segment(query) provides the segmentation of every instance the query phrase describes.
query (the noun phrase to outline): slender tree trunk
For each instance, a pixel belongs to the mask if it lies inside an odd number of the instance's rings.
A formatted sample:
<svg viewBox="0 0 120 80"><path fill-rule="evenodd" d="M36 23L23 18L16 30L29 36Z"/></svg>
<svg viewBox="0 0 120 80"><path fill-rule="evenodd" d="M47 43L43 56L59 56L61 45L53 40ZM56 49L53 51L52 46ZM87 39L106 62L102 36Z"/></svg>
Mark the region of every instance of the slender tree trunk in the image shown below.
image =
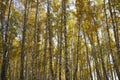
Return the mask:
<svg viewBox="0 0 120 80"><path fill-rule="evenodd" d="M78 35L77 40L78 38L77 43L77 47L76 56L77 60L76 58L75 70L73 76L73 80L77 80L77 76L78 68L78 58L79 54L78 56L79 52L80 40L80 19L77 20L79 20L78 23L78 33L77 37Z"/></svg>
<svg viewBox="0 0 120 80"><path fill-rule="evenodd" d="M48 27L46 25L45 29L45 33L44 44L44 63L43 72L44 70L43 75L43 80L46 80L47 78L47 74L46 73L47 69L46 71L47 67L46 64L47 66L47 50L48 38Z"/></svg>
<svg viewBox="0 0 120 80"><path fill-rule="evenodd" d="M49 60L50 58L49 62L50 74L50 80L54 80L54 75L52 67L52 31L50 30L52 30L51 26L50 13L50 0L47 0L47 25L49 33Z"/></svg>
<svg viewBox="0 0 120 80"><path fill-rule="evenodd" d="M46 68L47 62L46 58L47 48L47 28L46 26L46 31L45 36L46 34L44 44L44 65L43 72L44 70L43 74L44 76L43 75L43 80L46 80L46 76L47 78L46 73Z"/></svg>
<svg viewBox="0 0 120 80"><path fill-rule="evenodd" d="M37 31L37 27L38 13L38 9L39 1L37 0L36 5L36 10L35 17L34 30L34 48L32 56L33 61L32 59L32 79L35 80L37 79L37 69L36 71L37 67L37 56L38 52L37 47L37 35L38 35Z"/></svg>
<svg viewBox="0 0 120 80"><path fill-rule="evenodd" d="M82 14L81 12L82 8L81 5L82 1L80 1L76 0L76 7L77 11L76 12L78 15L77 20L78 26L78 30L77 41L77 45L76 56L76 60L75 69L73 75L73 80L77 80L78 78L77 79L78 66L79 60L78 62L79 58L78 60L79 56L78 58L79 54L80 49L79 51L80 47L80 44L81 46L80 41L80 34L81 24L81 20L82 16L81 18ZM80 13L79 14L79 12L80 12Z"/></svg>
<svg viewBox="0 0 120 80"><path fill-rule="evenodd" d="M63 21L64 31L65 45L65 78L66 80L70 80L70 74L68 62L68 49L67 36L67 32L66 19L66 0L62 0L62 4L63 16Z"/></svg>
<svg viewBox="0 0 120 80"><path fill-rule="evenodd" d="M62 56L62 44L63 46L62 39L63 41L62 34L62 29L63 25L61 24L63 24L63 20L61 16L61 20L60 33L60 37L59 50L59 56L60 54L59 59L59 80L61 80L61 74L62 72L61 68L62 70L62 64L61 62L62 58L61 60Z"/></svg>
<svg viewBox="0 0 120 80"><path fill-rule="evenodd" d="M118 31L119 29L118 29L118 20L116 20L117 17L116 15L116 10L115 10L117 5L119 5L119 2L115 0L113 0L114 3L113 3L113 9L114 9L113 15L114 15L115 26L116 26L116 35L117 35L118 41L119 42L119 31ZM119 43L119 49L120 49L120 43ZM118 4L117 3L118 3Z"/></svg>
<svg viewBox="0 0 120 80"><path fill-rule="evenodd" d="M26 68L25 73L25 80L28 80L28 50L27 48L26 55L26 61L25 61L26 63L25 70Z"/></svg>
<svg viewBox="0 0 120 80"><path fill-rule="evenodd" d="M55 63L55 79L57 80L58 68L58 58L59 46L59 41L60 43L59 38L59 31L58 30L56 31L57 35L57 46L58 48L55 56L56 56L55 60L56 58ZM58 25L57 24L57 26L58 26Z"/></svg>
<svg viewBox="0 0 120 80"><path fill-rule="evenodd" d="M77 59L76 60L75 69L73 75L73 80L77 80L77 76L78 66L78 56L80 43L80 34L79 36L80 30L80 25L78 28L78 35L77 46L76 57Z"/></svg>
<svg viewBox="0 0 120 80"><path fill-rule="evenodd" d="M26 32L27 22L27 17L28 7L27 9L28 4L28 0L26 0L25 5L24 17L23 30L22 35L22 39L21 52L21 58L20 71L20 80L24 80L24 57L25 43Z"/></svg>
<svg viewBox="0 0 120 80"><path fill-rule="evenodd" d="M9 61L9 43L8 45L9 41L8 38L9 28L10 20L10 16L11 10L12 0L10 0L10 3L8 11L8 17L7 15L8 19L7 17L7 23L5 29L4 27L3 19L2 18L4 18L5 11L4 13L3 8L4 4L2 2L1 7L1 12L2 16L1 14L1 20L2 32L1 30L2 34L2 40L3 52L3 56L2 67L1 76L1 80L7 80L7 72ZM7 6L7 1L6 4ZM9 1L8 0L8 2L9 2ZM4 31L5 30L5 33Z"/></svg>

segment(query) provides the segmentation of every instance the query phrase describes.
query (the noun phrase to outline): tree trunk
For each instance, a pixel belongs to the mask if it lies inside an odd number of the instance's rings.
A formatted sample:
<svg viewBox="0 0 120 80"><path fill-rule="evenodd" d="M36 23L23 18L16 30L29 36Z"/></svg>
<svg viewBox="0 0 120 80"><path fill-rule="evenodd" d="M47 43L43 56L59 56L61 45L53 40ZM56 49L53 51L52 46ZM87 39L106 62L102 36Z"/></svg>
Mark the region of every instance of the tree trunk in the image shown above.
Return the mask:
<svg viewBox="0 0 120 80"><path fill-rule="evenodd" d="M62 29L63 25L62 27L63 21L62 22L63 18L61 16L61 20L60 33L60 37L59 50L59 56L60 54L59 59L59 80L61 80L61 76L62 70L61 72L62 66L61 60L62 56L62 44L63 46L62 39L63 41L62 34Z"/></svg>
<svg viewBox="0 0 120 80"><path fill-rule="evenodd" d="M10 16L11 10L12 0L10 0L10 3L8 11L7 22L6 26L4 29L4 24L3 20L4 22L4 17L5 11L3 10L4 6L6 6L9 1L7 2L4 3L6 4L1 3L1 15L2 13L1 17L1 21L2 31L1 30L2 34L1 32L2 36L2 40L3 52L3 56L2 67L1 76L1 80L7 80L7 72L9 61L9 43L8 45L9 41L8 39L10 38L8 38L9 28L10 20ZM4 1L3 0L3 2L4 2ZM5 30L5 33L4 31Z"/></svg>
<svg viewBox="0 0 120 80"><path fill-rule="evenodd" d="M37 79L37 69L36 71L37 67L37 58L38 51L37 47L38 49L37 44L37 39L38 41L37 37L38 33L37 32L37 27L38 13L38 9L39 1L37 0L36 5L36 11L35 16L34 29L34 48L32 56L32 79L35 80Z"/></svg>
<svg viewBox="0 0 120 80"><path fill-rule="evenodd" d="M25 5L24 17L23 30L22 35L22 39L21 52L21 58L20 71L20 80L24 80L24 57L25 53L24 55L25 47L25 43L26 31L27 23L27 19L28 5L28 0L26 0Z"/></svg>
<svg viewBox="0 0 120 80"><path fill-rule="evenodd" d="M53 48L52 43L52 31L50 30L52 30L51 26L50 13L50 0L47 0L47 25L49 33L49 60L50 58L49 62L50 74L50 80L54 80L54 75L52 67L52 46Z"/></svg>
<svg viewBox="0 0 120 80"><path fill-rule="evenodd" d="M65 45L65 78L66 80L70 80L70 74L68 62L68 50L67 37L67 32L66 19L66 0L62 0L62 4L63 16L63 21L64 31Z"/></svg>
<svg viewBox="0 0 120 80"><path fill-rule="evenodd" d="M46 73L46 69L47 61L46 57L47 49L47 26L46 28L46 32L45 30L46 34L45 32L46 37L45 35L44 46L44 61L43 74L43 80L46 80L46 76L47 78Z"/></svg>

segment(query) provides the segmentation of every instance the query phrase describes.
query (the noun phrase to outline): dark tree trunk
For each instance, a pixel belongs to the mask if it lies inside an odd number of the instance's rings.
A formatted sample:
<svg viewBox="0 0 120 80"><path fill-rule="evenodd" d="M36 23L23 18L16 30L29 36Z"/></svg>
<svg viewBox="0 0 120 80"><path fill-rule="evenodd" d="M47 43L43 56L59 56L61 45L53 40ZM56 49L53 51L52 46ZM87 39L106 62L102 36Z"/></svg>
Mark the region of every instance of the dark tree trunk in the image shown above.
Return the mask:
<svg viewBox="0 0 120 80"><path fill-rule="evenodd" d="M66 16L66 0L62 0L62 4L63 16L63 21L64 31L65 45L65 78L66 80L70 80L70 74L68 62L68 49L67 36L67 32L66 19L67 21Z"/></svg>
<svg viewBox="0 0 120 80"><path fill-rule="evenodd" d="M62 55L62 44L63 46L62 39L63 41L62 32L63 27L62 29L63 25L62 27L63 22L62 19L63 20L61 16L61 21L60 32L60 37L59 50L59 56L60 54L59 59L59 80L61 80L61 75L62 71L61 73L62 65L61 61Z"/></svg>
<svg viewBox="0 0 120 80"><path fill-rule="evenodd" d="M28 0L26 0L25 5L24 18L23 27L22 38L21 51L21 58L20 71L20 80L24 80L24 57L25 53L24 55L25 51L24 53L25 49L25 44L26 30L27 24L27 20L28 6Z"/></svg>
<svg viewBox="0 0 120 80"><path fill-rule="evenodd" d="M3 46L3 60L2 60L2 71L1 71L1 80L7 80L7 69L8 69L8 64L9 64L9 38L8 38L8 33L9 33L9 24L10 24L10 13L11 13L11 5L12 5L12 0L10 0L10 5L9 5L9 9L8 9L7 23L4 29L4 22L3 22L5 18L4 15L5 14L5 10L4 10L6 8L6 6L8 4L9 1L5 1L5 4L3 4L4 1L2 0L2 3L1 3L1 13L2 15L0 16L1 17L1 28L2 28L2 31L1 31L2 33L1 34L2 34L2 46ZM4 32L5 29L5 32ZM3 8L4 8L4 9Z"/></svg>
<svg viewBox="0 0 120 80"><path fill-rule="evenodd" d="M38 35L37 30L37 24L38 20L37 22L38 18L38 11L39 1L37 0L36 5L36 11L35 16L34 29L34 48L32 56L32 79L35 80L37 79L37 62L38 48L37 44L38 40L37 42L38 38L37 40L38 36L37 38Z"/></svg>
<svg viewBox="0 0 120 80"><path fill-rule="evenodd" d="M47 0L47 25L49 33L49 60L50 58L49 62L50 74L50 80L54 80L54 75L52 67L52 51L53 53L52 49L53 45L52 47L52 33L51 29L52 31L51 25L50 12L50 0Z"/></svg>

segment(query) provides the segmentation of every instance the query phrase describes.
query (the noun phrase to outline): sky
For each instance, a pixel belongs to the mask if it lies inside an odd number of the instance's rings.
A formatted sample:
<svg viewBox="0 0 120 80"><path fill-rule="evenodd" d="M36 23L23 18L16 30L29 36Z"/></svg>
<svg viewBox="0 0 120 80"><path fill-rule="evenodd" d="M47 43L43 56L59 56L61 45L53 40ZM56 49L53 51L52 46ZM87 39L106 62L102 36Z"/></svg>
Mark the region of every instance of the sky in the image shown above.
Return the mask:
<svg viewBox="0 0 120 80"><path fill-rule="evenodd" d="M25 10L24 9L24 7L22 3L18 0L14 0L14 5L15 3L14 7L15 5L16 10L21 11Z"/></svg>

